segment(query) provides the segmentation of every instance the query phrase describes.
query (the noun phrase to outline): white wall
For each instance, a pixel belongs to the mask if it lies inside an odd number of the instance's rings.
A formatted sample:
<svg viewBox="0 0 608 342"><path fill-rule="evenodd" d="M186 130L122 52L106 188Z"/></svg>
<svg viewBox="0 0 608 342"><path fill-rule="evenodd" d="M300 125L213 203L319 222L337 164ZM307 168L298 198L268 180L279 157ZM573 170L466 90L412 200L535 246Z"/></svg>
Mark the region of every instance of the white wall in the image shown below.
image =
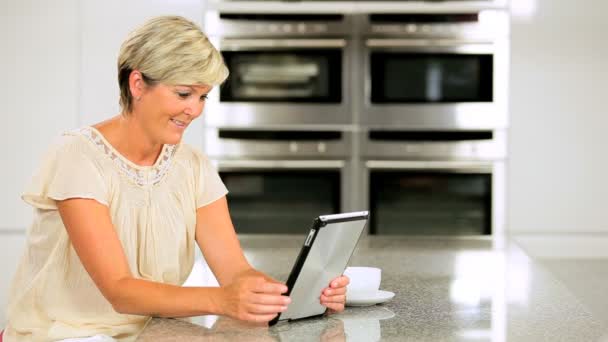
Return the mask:
<svg viewBox="0 0 608 342"><path fill-rule="evenodd" d="M56 0L52 1L32 0L1 0L0 5L0 41L2 45L0 56L0 73L3 77L0 94L4 132L0 137L0 143L3 147L2 160L0 203L0 318L0 331L5 322L5 311L8 287L25 243L25 230L31 219L31 209L20 200L19 196L38 164L49 143L64 130L100 121L118 113L118 88L116 78L116 61L119 45L128 32L149 17L170 14L182 15L201 25L205 0ZM202 128L200 124L189 128L184 141L201 146L202 142Z"/></svg>
<svg viewBox="0 0 608 342"><path fill-rule="evenodd" d="M58 0L51 3L33 0L1 1L0 40L2 44L2 52L0 56L0 71L3 78L1 83L0 102L2 106L2 124L4 131L0 138L0 143L3 147L2 158L2 190L0 194L0 230L23 228L29 222L31 211L19 200L19 195L40 159L48 143L63 130L73 127L77 123L78 76L77 72L78 56L77 0Z"/></svg>
<svg viewBox="0 0 608 342"><path fill-rule="evenodd" d="M40 159L48 143L63 130L73 127L77 120L78 83L77 78L78 55L77 0L56 0L51 3L29 0L1 1L0 40L2 47L0 55L0 73L2 77L0 98L3 132L0 136L2 151L0 205L0 307L0 328L5 323L4 311L9 282L16 268L18 258L22 253L25 240L24 230L31 218L31 210L19 199L19 195Z"/></svg>
<svg viewBox="0 0 608 342"><path fill-rule="evenodd" d="M512 0L513 14L520 13L512 21L511 119L508 215L508 227L511 232L608 232L608 155L605 150L608 143L608 84L608 22L606 18L608 2L604 0Z"/></svg>

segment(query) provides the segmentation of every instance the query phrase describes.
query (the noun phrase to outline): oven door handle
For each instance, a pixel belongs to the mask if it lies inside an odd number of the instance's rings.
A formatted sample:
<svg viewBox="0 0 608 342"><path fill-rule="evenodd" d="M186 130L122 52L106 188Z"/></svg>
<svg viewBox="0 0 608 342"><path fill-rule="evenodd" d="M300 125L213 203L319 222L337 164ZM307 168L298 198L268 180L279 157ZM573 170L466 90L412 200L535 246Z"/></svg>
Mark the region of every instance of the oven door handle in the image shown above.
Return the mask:
<svg viewBox="0 0 608 342"><path fill-rule="evenodd" d="M347 41L344 39L226 39L221 42L221 49L236 50L256 48L342 48L347 45Z"/></svg>
<svg viewBox="0 0 608 342"><path fill-rule="evenodd" d="M274 169L285 170L290 169L301 170L324 169L330 170L337 169L342 169L345 165L345 161L335 160L314 160L310 161L286 160L226 160L216 161L218 160L212 162L220 171L241 170L246 169L251 170Z"/></svg>
<svg viewBox="0 0 608 342"><path fill-rule="evenodd" d="M487 52L492 52L495 48L493 42L489 41L469 41L450 39L408 39L389 38L385 39L367 39L365 42L366 47L371 48L410 48L414 49L437 48L455 49L458 51Z"/></svg>
<svg viewBox="0 0 608 342"><path fill-rule="evenodd" d="M394 161L368 160L365 164L368 169L403 170L428 170L443 171L463 173L488 173L493 171L493 163L485 161Z"/></svg>

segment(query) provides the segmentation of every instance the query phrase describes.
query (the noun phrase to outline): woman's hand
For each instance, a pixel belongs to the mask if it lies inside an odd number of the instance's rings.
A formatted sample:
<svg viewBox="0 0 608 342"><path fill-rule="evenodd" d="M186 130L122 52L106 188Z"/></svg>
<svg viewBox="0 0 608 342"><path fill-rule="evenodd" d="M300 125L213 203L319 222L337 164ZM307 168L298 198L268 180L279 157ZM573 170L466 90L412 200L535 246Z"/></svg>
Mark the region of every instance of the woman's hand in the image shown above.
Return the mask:
<svg viewBox="0 0 608 342"><path fill-rule="evenodd" d="M323 289L320 299L321 304L325 306L329 309L327 313L335 313L344 311L345 304L346 298L346 287L350 281L348 277L344 276L340 276L332 280L328 288Z"/></svg>
<svg viewBox="0 0 608 342"><path fill-rule="evenodd" d="M286 310L288 305L291 301L289 297L280 294L287 292L287 286L255 270L248 270L238 275L234 281L223 288L222 303L220 303L222 314L240 320L254 322L267 322L273 319L277 314Z"/></svg>

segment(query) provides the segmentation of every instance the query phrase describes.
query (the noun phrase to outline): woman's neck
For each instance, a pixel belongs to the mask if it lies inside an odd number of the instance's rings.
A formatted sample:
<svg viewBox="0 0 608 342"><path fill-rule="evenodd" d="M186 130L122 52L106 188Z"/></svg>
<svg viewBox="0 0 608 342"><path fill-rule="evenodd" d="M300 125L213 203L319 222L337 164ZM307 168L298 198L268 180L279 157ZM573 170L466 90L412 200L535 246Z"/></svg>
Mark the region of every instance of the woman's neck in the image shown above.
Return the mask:
<svg viewBox="0 0 608 342"><path fill-rule="evenodd" d="M94 125L104 136L109 143L121 154L129 160L137 165L146 166L154 165L158 157L162 150L163 144L153 140L133 115L127 116L119 114L115 117L106 121Z"/></svg>

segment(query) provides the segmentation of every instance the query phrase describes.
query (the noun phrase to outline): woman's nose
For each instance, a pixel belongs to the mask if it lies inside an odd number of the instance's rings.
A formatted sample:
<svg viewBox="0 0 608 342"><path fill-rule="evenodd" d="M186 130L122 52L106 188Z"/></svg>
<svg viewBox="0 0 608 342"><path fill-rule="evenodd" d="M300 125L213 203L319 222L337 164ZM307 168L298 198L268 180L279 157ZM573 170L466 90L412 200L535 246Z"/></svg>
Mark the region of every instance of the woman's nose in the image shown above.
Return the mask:
<svg viewBox="0 0 608 342"><path fill-rule="evenodd" d="M204 102L199 101L195 101L191 103L185 108L184 113L190 116L197 117L201 114L204 106Z"/></svg>

